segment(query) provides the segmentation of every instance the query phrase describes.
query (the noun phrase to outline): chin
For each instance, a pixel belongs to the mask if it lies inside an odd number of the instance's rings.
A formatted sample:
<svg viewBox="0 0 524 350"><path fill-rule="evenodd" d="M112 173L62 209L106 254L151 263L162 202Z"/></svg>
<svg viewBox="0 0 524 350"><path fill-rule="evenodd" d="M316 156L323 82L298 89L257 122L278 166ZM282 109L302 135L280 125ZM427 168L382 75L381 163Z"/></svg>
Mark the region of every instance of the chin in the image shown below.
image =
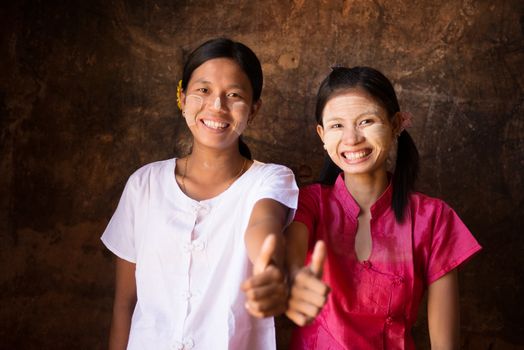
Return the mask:
<svg viewBox="0 0 524 350"><path fill-rule="evenodd" d="M345 164L337 164L343 171L345 174L350 175L372 175L378 172L379 171L385 170L381 168L377 168L374 164L369 164L368 162L364 162L366 163L351 165Z"/></svg>
<svg viewBox="0 0 524 350"><path fill-rule="evenodd" d="M197 140L195 138L195 141L208 148L217 149L217 150L224 149L224 150L232 147L236 144L236 140L234 139L229 140L231 139L223 140L225 139L218 140L211 138L205 137L207 138L201 138Z"/></svg>

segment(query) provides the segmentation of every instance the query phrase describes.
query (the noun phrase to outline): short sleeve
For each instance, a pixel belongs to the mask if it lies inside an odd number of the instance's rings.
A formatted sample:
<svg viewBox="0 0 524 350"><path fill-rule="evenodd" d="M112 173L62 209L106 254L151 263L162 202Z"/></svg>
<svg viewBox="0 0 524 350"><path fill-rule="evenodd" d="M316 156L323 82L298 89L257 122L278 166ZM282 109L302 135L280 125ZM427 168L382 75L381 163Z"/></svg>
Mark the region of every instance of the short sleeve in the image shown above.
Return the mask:
<svg viewBox="0 0 524 350"><path fill-rule="evenodd" d="M312 185L301 188L299 193L298 206L297 211L295 215L294 221L300 222L306 225L309 231L309 235L310 247L316 240L315 235L317 223L318 222L320 197L319 190L319 185Z"/></svg>
<svg viewBox="0 0 524 350"><path fill-rule="evenodd" d="M442 206L437 214L433 231L429 259L427 266L426 281L428 285L435 281L463 263L482 248L455 212L446 204L442 202Z"/></svg>
<svg viewBox="0 0 524 350"><path fill-rule="evenodd" d="M135 234L135 208L136 204L135 195L136 191L134 188L131 177L128 181L125 187L116 210L106 228L101 238L102 241L109 250L119 257L130 262L136 263Z"/></svg>
<svg viewBox="0 0 524 350"><path fill-rule="evenodd" d="M260 186L257 190L253 199L253 203L256 203L258 200L267 198L275 200L284 205L290 209L286 223L286 227L292 221L297 207L298 197L298 189L293 172L287 167L279 165L270 165L267 170L263 175L263 179L260 184Z"/></svg>

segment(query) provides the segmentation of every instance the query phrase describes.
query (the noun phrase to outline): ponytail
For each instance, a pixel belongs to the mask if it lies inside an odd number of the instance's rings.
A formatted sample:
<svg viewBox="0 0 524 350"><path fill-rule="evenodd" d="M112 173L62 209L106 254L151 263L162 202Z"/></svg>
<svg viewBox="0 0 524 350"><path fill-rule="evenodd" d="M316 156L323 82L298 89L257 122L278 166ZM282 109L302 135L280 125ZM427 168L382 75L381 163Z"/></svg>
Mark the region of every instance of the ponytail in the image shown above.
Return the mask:
<svg viewBox="0 0 524 350"><path fill-rule="evenodd" d="M409 134L404 129L398 138L397 155L394 174L392 180L393 184L392 207L398 222L402 222L405 216L405 209L407 206L409 193L413 191L419 170L419 154L413 140Z"/></svg>
<svg viewBox="0 0 524 350"><path fill-rule="evenodd" d="M242 140L242 136L240 136L238 140L239 147L239 151L241 155L249 160L252 160L252 155L250 150L246 143Z"/></svg>
<svg viewBox="0 0 524 350"><path fill-rule="evenodd" d="M324 162L323 165L318 182L322 184L331 186L335 183L338 176L342 171L332 160L327 153L324 158Z"/></svg>

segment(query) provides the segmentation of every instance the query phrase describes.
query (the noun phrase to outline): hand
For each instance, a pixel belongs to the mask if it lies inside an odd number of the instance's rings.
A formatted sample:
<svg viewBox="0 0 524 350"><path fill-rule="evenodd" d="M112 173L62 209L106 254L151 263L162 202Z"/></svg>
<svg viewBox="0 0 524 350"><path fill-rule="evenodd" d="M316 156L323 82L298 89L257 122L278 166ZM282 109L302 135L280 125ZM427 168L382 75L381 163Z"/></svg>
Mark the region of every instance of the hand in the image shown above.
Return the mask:
<svg viewBox="0 0 524 350"><path fill-rule="evenodd" d="M241 288L246 295L246 308L251 315L255 317L260 318L282 314L287 308L287 303L288 289L283 274L279 268L272 264L272 258L277 246L277 240L275 234L270 234L265 239L254 264L253 273L252 277L243 282Z"/></svg>
<svg viewBox="0 0 524 350"><path fill-rule="evenodd" d="M326 247L323 241L319 241L315 244L311 264L300 269L295 273L292 279L291 293L286 314L286 316L299 326L303 326L312 322L320 312L326 301L329 291L329 287L321 281L322 271L323 265L326 258Z"/></svg>

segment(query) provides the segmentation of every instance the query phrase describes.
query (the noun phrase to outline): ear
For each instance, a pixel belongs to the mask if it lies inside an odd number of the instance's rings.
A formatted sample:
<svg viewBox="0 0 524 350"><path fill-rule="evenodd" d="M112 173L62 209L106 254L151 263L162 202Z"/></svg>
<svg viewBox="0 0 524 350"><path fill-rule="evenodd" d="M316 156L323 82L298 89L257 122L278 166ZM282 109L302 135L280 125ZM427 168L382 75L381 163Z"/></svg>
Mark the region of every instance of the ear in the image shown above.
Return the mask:
<svg viewBox="0 0 524 350"><path fill-rule="evenodd" d="M391 120L390 122L391 124L393 135L395 137L399 135L401 128L401 126L402 122L400 113L395 113L395 114Z"/></svg>
<svg viewBox="0 0 524 350"><path fill-rule="evenodd" d="M257 114L260 109L262 104L262 100L260 98L257 102L252 105L251 112L248 118L248 123L251 123L254 118Z"/></svg>
<svg viewBox="0 0 524 350"><path fill-rule="evenodd" d="M321 139L322 141L323 143L324 141L324 131L323 126L322 126L318 124L316 128L317 133Z"/></svg>
<svg viewBox="0 0 524 350"><path fill-rule="evenodd" d="M180 96L180 102L182 112L184 110L186 97L185 92L182 90L181 89Z"/></svg>

